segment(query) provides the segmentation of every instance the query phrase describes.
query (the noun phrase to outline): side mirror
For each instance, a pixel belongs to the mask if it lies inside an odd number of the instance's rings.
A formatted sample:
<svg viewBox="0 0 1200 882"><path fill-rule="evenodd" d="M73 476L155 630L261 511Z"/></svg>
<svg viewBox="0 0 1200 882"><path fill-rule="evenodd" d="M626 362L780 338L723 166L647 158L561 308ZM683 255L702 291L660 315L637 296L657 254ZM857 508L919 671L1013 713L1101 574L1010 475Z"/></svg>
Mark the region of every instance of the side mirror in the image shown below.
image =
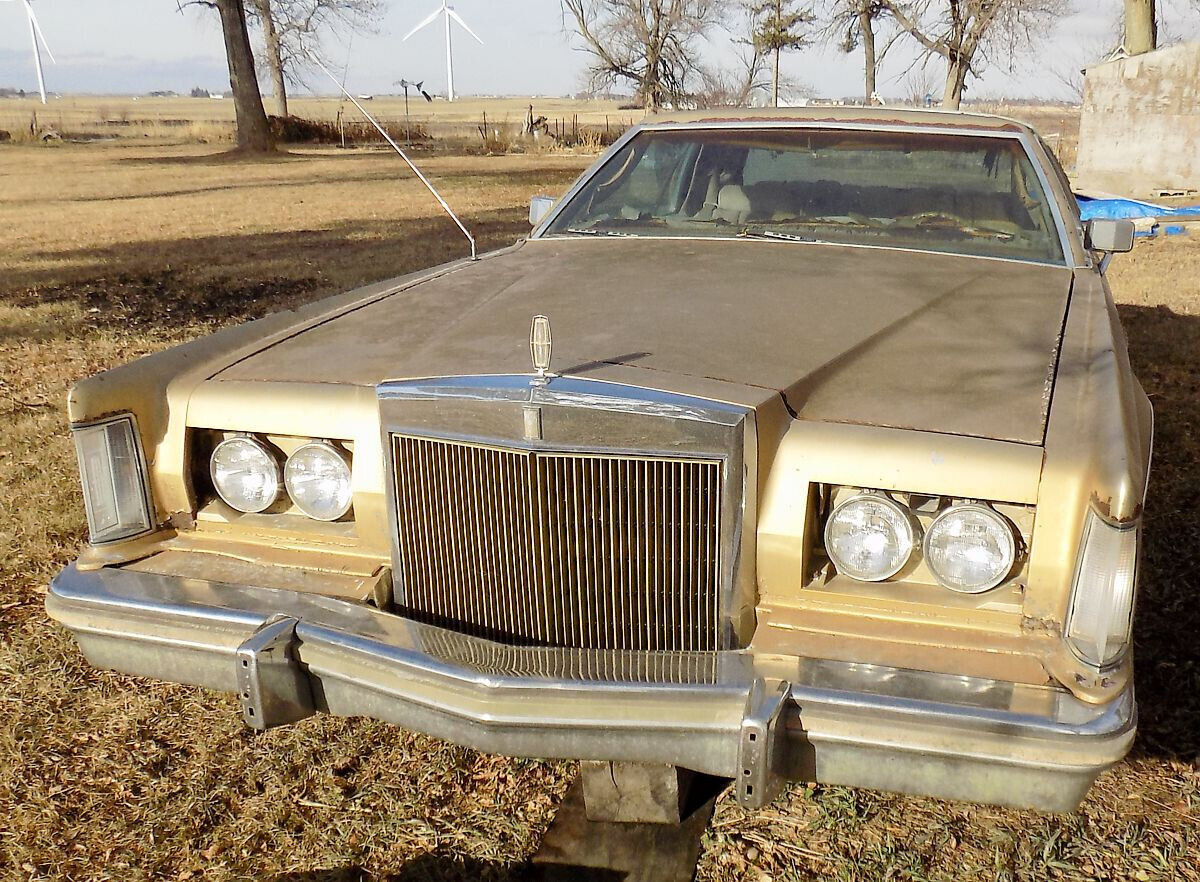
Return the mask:
<svg viewBox="0 0 1200 882"><path fill-rule="evenodd" d="M544 195L538 195L531 198L529 213L529 221L531 226L536 227L546 216L555 204L555 197Z"/></svg>
<svg viewBox="0 0 1200 882"><path fill-rule="evenodd" d="M1093 250L1109 253L1123 253L1131 251L1134 245L1135 233L1135 226L1132 220L1094 219L1086 223L1086 246Z"/></svg>

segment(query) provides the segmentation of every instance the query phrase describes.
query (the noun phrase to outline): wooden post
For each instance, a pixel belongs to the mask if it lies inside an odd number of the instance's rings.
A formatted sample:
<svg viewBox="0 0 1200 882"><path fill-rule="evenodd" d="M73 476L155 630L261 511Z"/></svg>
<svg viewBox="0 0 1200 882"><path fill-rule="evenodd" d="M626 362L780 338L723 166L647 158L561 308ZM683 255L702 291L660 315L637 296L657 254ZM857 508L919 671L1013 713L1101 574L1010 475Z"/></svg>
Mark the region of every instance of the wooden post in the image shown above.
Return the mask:
<svg viewBox="0 0 1200 882"><path fill-rule="evenodd" d="M1124 46L1127 53L1132 56L1146 53L1157 49L1156 0L1125 0L1125 23Z"/></svg>

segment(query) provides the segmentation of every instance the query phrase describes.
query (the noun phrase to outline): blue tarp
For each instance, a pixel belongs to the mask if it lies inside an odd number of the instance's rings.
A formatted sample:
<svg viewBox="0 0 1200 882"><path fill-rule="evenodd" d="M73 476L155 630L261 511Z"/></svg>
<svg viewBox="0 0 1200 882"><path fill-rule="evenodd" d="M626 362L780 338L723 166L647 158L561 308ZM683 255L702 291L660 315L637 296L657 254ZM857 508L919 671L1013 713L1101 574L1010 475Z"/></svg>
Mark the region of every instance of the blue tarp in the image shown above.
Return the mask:
<svg viewBox="0 0 1200 882"><path fill-rule="evenodd" d="M1181 218L1192 218L1200 220L1200 205L1172 208L1136 200L1120 198L1099 199L1078 195L1075 195L1080 206L1082 220L1103 219Z"/></svg>

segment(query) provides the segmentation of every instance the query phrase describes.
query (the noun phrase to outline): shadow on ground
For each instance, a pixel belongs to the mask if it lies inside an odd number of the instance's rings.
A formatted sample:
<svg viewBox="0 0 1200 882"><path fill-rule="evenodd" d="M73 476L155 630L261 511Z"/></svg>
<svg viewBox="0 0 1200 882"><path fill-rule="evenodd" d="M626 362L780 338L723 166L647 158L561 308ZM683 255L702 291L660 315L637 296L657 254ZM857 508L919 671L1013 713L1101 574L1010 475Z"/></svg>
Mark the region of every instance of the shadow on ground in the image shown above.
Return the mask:
<svg viewBox="0 0 1200 882"><path fill-rule="evenodd" d="M1194 357L1200 350L1200 316L1181 315L1165 307L1119 306L1119 312L1128 337L1132 365L1155 409L1155 450L1144 520L1143 556L1135 631L1136 684L1140 719L1135 754L1194 761L1200 756L1200 627L1200 603L1195 599L1200 578L1200 365Z"/></svg>
<svg viewBox="0 0 1200 882"><path fill-rule="evenodd" d="M263 181L251 177L232 183L164 191L152 191L114 196L106 194L55 199L30 199L26 204L114 203L247 190L288 189L307 191L318 185L341 186L356 183L373 183L389 186L402 182L418 182L393 154L386 154L390 161L371 173L337 174L336 168L331 171L324 169L316 175L289 180ZM542 169L506 169L498 167L480 167L458 171L437 173L435 183L440 189L456 184L490 186L490 179L502 178L505 184L518 184L528 187L546 187L548 178L565 188L575 178L576 170L566 169L557 176ZM290 157L288 161L305 161L309 159L327 159L323 157ZM373 159L372 155L357 154L357 159ZM163 159L146 160L157 163L171 161ZM178 161L191 161L192 157L181 157Z"/></svg>
<svg viewBox="0 0 1200 882"><path fill-rule="evenodd" d="M172 333L185 326L218 326L243 321L362 285L466 257L470 248L447 216L435 213L404 221L348 221L324 228L273 233L211 236L176 240L148 240L101 248L38 252L30 256L45 268L10 270L0 284L0 303L16 307L69 304L79 307L84 317L80 332L96 329ZM522 208L480 212L465 219L477 239L480 253L511 244L530 230ZM23 333L20 321L0 326L0 338L20 339Z"/></svg>
<svg viewBox="0 0 1200 882"><path fill-rule="evenodd" d="M527 863L495 863L457 855L426 854L411 861L397 873L377 875L355 865L331 869L286 874L275 877L274 882L622 882L628 878L624 872L572 866L537 866Z"/></svg>

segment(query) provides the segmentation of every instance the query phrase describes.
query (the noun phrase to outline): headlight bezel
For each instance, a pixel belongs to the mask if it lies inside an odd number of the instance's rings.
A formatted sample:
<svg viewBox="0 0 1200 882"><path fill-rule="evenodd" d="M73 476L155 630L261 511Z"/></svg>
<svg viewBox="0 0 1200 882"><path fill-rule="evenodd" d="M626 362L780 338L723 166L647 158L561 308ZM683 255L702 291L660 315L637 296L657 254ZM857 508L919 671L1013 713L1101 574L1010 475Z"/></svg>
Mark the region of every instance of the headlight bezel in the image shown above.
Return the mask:
<svg viewBox="0 0 1200 882"><path fill-rule="evenodd" d="M931 575L942 588L964 595L980 595L993 590L1011 579L1019 559L1021 546L1017 529L1006 517L990 505L979 501L966 501L951 504L940 511L933 519L924 533L921 546L922 558ZM938 526L954 515L968 512L975 512L993 520L1001 529L1001 533L1006 539L1005 545L1007 564L997 576L986 582L974 587L965 587L951 583L946 576L938 572L934 562L935 558L929 551Z"/></svg>
<svg viewBox="0 0 1200 882"><path fill-rule="evenodd" d="M914 555L921 547L921 526L910 509L893 499L882 491L863 489L837 503L829 513L822 530L822 537L826 554L838 572L858 581L870 584L882 583L892 579L912 563ZM844 512L847 508L865 502L873 502L889 509L898 516L899 521L906 529L905 541L908 551L898 555L898 562L887 570L872 576L863 575L861 570L856 573L854 568L839 560L834 550L830 532L838 515Z"/></svg>
<svg viewBox="0 0 1200 882"><path fill-rule="evenodd" d="M73 424L71 428L89 533L89 545L100 546L126 541L153 532L156 528L156 514L150 486L148 463L143 447L136 416L131 411L102 418ZM105 445L109 444L107 431L121 425L124 427L131 457L132 472L137 482L133 501L139 506L140 516L136 522L126 525L120 522L110 527L97 529L99 514L96 509L96 500L92 491L94 485L89 482L88 458L84 447L87 434L99 430L105 430ZM106 477L114 492L114 505L119 513L112 456L109 456Z"/></svg>
<svg viewBox="0 0 1200 882"><path fill-rule="evenodd" d="M237 433L224 438L214 446L210 455L208 473L214 491L223 503L241 514L260 514L268 511L278 503L284 491L282 467L280 463L280 458L267 443L255 435L247 433ZM231 500L222 490L216 474L216 460L219 452L225 447L235 443L248 443L263 454L272 469L272 478L275 489L269 502L257 508L245 508Z"/></svg>
<svg viewBox="0 0 1200 882"><path fill-rule="evenodd" d="M335 522L347 517L354 505L353 479L353 462L350 454L329 440L323 439L312 439L296 447L289 455L283 469L283 485L293 506L310 519L325 522ZM346 502L334 515L314 513L301 502L293 488L290 476L293 465L298 455L307 450L317 450L330 455L338 460L345 471Z"/></svg>

